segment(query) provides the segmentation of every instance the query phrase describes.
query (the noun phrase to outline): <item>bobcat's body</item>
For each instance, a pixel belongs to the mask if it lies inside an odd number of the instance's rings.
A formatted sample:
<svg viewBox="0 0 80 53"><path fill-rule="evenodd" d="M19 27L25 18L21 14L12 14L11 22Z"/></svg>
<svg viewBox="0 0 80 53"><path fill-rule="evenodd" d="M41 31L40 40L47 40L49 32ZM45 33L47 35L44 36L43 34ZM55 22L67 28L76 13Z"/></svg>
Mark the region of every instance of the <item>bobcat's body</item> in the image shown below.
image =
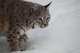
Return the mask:
<svg viewBox="0 0 80 53"><path fill-rule="evenodd" d="M25 33L25 31L29 30L30 29L35 27L35 25L38 25L42 28L46 27L48 24L50 17L50 15L48 9L46 7L48 6L43 7L45 6L38 4L30 2L19 0L0 0L0 36L3 35L5 35L7 38L8 43L9 41L9 45L11 49L9 50L13 51L17 51L20 50L20 46L21 47L25 44L27 40L25 39L28 39ZM49 17L47 18L42 18L44 17ZM45 20L48 19L47 21Z"/></svg>

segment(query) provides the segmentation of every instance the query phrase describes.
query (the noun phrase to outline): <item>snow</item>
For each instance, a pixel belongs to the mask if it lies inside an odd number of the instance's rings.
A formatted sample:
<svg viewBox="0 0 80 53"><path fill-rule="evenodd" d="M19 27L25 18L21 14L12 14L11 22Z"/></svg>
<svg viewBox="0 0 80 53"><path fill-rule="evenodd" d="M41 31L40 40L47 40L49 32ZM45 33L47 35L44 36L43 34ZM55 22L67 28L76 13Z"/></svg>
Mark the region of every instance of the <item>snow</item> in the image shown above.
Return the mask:
<svg viewBox="0 0 80 53"><path fill-rule="evenodd" d="M49 27L42 29L38 28L40 29L29 30L28 32L25 33L28 35L29 39L26 47L27 47L26 51L22 51L14 52L12 53L80 53L80 0L52 0L52 4L51 4L50 9L51 19L49 25ZM29 1L45 5L49 3L50 2L51 2L51 0L26 0ZM0 38L1 39L0 42L0 48L5 49L7 49L5 48L9 46L5 46L6 44L6 40L5 42L3 37ZM3 46L5 47L2 47Z"/></svg>

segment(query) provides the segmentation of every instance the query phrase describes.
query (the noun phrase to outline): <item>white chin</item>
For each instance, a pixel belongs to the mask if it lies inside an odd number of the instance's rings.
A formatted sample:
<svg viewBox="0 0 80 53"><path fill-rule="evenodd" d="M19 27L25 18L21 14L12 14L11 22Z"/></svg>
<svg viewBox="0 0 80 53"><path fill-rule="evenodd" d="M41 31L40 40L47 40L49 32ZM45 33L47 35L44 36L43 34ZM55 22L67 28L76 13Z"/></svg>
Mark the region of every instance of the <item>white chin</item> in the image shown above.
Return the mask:
<svg viewBox="0 0 80 53"><path fill-rule="evenodd" d="M33 29L41 28L38 26L38 25L35 25Z"/></svg>
<svg viewBox="0 0 80 53"><path fill-rule="evenodd" d="M48 26L42 26L39 28L46 28Z"/></svg>
<svg viewBox="0 0 80 53"><path fill-rule="evenodd" d="M46 26L42 25L44 26L40 26L41 28L45 28L49 26L48 25Z"/></svg>

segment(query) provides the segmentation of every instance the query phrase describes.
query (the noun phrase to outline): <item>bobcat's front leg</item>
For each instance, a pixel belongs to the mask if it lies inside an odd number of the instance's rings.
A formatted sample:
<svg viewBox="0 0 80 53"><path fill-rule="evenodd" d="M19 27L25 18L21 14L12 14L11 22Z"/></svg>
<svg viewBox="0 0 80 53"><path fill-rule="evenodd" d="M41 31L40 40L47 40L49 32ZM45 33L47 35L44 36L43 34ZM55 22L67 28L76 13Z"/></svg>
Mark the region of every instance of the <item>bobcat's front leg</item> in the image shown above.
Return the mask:
<svg viewBox="0 0 80 53"><path fill-rule="evenodd" d="M11 52L15 51L19 51L20 49L19 40L19 36L20 38L19 32L14 29L15 30L8 30L7 35L7 40L9 44L10 50Z"/></svg>
<svg viewBox="0 0 80 53"><path fill-rule="evenodd" d="M14 29L15 30L9 30L7 34L7 40L9 44L10 50L11 51L19 51L22 46L27 42L28 38L26 34L20 35L20 32L19 31Z"/></svg>
<svg viewBox="0 0 80 53"><path fill-rule="evenodd" d="M19 38L19 42L20 48L25 44L27 43L28 38L26 34L24 34Z"/></svg>

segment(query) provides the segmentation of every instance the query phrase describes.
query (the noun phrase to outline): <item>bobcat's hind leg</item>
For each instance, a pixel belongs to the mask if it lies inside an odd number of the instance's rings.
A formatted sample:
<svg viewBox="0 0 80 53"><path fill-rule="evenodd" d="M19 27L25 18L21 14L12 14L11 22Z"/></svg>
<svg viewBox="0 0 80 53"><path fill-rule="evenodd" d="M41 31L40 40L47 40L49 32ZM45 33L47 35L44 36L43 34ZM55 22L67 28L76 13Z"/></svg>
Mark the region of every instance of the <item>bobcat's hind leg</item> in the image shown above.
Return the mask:
<svg viewBox="0 0 80 53"><path fill-rule="evenodd" d="M28 38L26 34L24 34L19 38L19 42L20 48L24 46L27 42ZM24 51L26 49L21 49L21 51Z"/></svg>

